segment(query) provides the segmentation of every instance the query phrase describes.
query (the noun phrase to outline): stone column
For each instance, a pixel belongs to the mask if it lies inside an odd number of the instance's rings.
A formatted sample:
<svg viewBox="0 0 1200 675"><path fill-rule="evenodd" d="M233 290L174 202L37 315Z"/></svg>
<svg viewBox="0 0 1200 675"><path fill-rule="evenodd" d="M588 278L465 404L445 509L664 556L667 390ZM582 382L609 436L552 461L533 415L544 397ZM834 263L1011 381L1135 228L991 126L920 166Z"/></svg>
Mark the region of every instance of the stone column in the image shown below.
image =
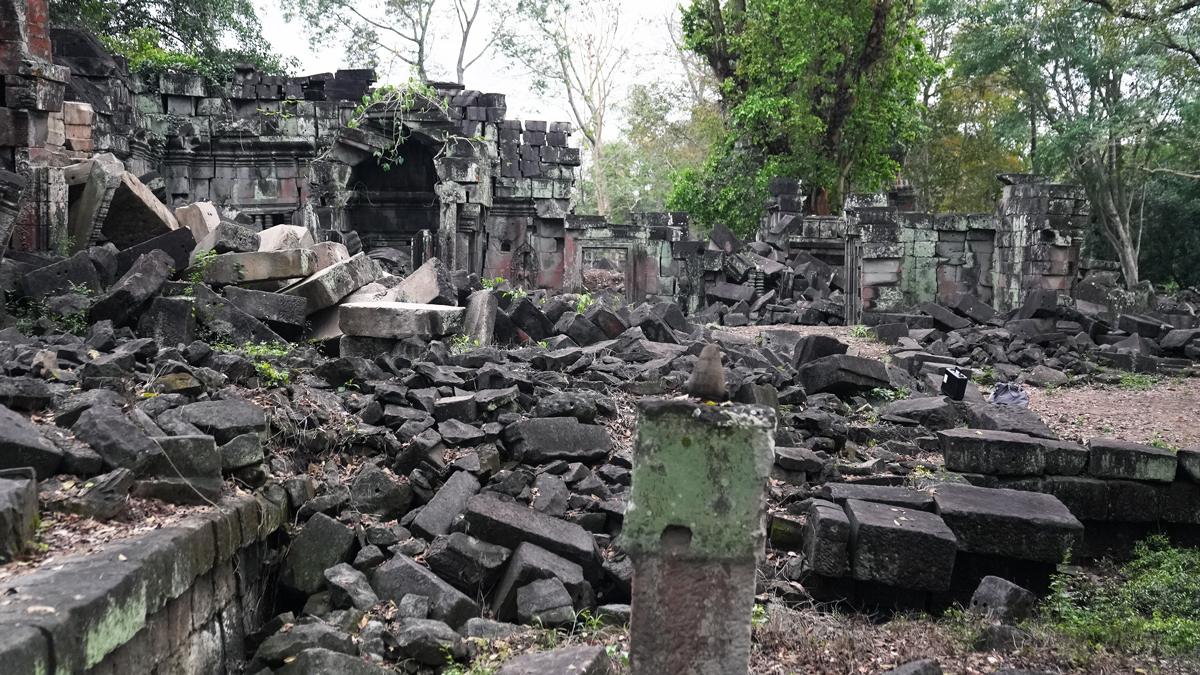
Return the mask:
<svg viewBox="0 0 1200 675"><path fill-rule="evenodd" d="M768 407L739 405L714 406L685 399L653 399L642 402L634 458L632 490L621 539L634 564L631 631L631 663L633 675L691 674L698 675L735 675L748 673L756 563L765 546L765 491L774 453L774 413Z"/></svg>

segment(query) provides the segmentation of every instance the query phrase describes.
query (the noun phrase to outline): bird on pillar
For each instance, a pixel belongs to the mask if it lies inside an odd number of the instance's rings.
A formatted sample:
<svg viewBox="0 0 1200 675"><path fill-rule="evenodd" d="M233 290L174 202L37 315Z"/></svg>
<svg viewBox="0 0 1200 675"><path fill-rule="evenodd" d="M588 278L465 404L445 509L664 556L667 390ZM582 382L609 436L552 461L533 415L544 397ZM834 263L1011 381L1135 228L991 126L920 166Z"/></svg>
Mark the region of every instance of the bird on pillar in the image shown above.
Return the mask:
<svg viewBox="0 0 1200 675"><path fill-rule="evenodd" d="M697 361L692 374L686 386L686 392L691 396L704 400L721 402L727 399L725 374L722 363L722 352L716 344L709 343L703 349Z"/></svg>

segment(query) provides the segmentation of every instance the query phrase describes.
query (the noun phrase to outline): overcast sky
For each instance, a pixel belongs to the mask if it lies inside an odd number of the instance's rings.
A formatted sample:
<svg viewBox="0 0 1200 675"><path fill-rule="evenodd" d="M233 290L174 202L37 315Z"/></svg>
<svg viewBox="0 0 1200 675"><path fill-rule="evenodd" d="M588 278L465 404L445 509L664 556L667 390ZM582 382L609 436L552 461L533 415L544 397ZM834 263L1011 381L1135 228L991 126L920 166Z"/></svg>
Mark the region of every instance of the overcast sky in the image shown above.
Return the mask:
<svg viewBox="0 0 1200 675"><path fill-rule="evenodd" d="M676 15L679 0L607 0L618 4L622 11L622 34L633 55L622 74L625 85L660 78L680 78L675 62L667 56L671 46L665 22ZM565 99L556 90L545 96L535 93L528 75L498 54L491 54L478 62L467 71L465 84L469 89L506 94L509 119L571 120ZM332 71L347 67L341 44L330 44L313 49L301 23L287 22L277 4L261 0L258 5L265 36L284 57L295 57L300 64L300 74ZM457 54L457 39L444 34L441 39L434 39L430 62L430 78L454 80L454 64ZM407 71L400 65L387 73L379 73L383 81L401 82L407 79ZM450 0L438 0L442 10L450 12ZM493 26L485 23L479 33L489 34ZM445 14L442 25L453 21L452 14ZM374 3L364 1L363 7Z"/></svg>

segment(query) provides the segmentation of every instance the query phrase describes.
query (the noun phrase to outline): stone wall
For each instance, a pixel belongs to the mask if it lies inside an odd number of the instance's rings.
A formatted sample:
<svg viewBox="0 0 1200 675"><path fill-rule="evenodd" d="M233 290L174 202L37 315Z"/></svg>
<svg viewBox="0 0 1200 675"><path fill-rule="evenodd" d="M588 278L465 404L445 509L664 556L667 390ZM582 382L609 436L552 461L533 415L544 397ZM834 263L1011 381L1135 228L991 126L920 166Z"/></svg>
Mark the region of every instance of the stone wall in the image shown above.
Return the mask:
<svg viewBox="0 0 1200 675"><path fill-rule="evenodd" d="M271 540L284 524L286 506L258 496L237 495L223 499L218 508L136 538L98 546L96 551L69 555L39 570L0 581L0 660L6 673L233 673L244 658L244 638L259 627L274 608L270 585Z"/></svg>
<svg viewBox="0 0 1200 675"><path fill-rule="evenodd" d="M900 210L896 204L864 201L848 207L849 218L857 223L862 243L862 302L865 311L892 312L934 301L951 304L961 294L971 294L1003 311L1019 306L1031 290L1071 291L1077 278L1082 228L1088 216L1088 206L1079 187L1051 184L1041 177L1006 175L1003 195L994 214L935 214Z"/></svg>

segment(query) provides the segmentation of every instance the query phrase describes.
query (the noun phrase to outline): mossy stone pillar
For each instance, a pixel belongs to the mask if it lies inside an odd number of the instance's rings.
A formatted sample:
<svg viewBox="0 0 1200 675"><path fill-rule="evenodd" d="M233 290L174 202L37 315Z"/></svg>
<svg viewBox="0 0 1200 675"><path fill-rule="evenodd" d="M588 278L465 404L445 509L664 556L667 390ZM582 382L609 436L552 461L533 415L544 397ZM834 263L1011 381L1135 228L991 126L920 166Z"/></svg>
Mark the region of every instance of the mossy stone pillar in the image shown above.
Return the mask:
<svg viewBox="0 0 1200 675"><path fill-rule="evenodd" d="M634 565L631 630L631 663L633 675L693 674L698 675L735 675L748 673L756 564L765 547L765 498L768 475L774 456L775 415L769 407L740 405L715 405L683 399L651 399L641 403L632 474L632 489L621 540Z"/></svg>

